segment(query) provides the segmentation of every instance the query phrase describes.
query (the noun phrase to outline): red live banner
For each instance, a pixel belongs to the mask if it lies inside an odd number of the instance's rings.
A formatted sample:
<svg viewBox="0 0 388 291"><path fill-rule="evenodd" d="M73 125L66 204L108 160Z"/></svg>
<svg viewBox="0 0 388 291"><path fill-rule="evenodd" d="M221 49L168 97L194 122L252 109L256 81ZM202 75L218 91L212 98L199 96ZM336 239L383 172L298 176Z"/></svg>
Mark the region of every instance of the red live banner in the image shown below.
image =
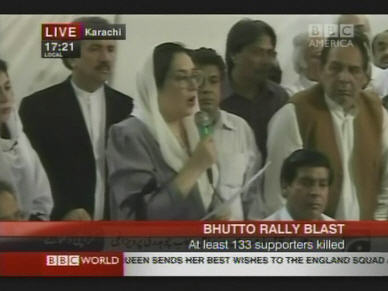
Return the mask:
<svg viewBox="0 0 388 291"><path fill-rule="evenodd" d="M128 237L239 237L273 237L334 236L348 237L361 236L388 236L388 222L370 221L333 221L329 222L285 221L238 221L234 222L216 221L209 222L191 221L154 221L150 222L142 221L103 221L73 222L34 222L0 222L0 236L7 237L61 237L65 236L80 237L113 237L117 236Z"/></svg>
<svg viewBox="0 0 388 291"><path fill-rule="evenodd" d="M102 276L106 277L119 276L123 275L123 252L51 252L16 252L0 253L0 276L84 276Z"/></svg>
<svg viewBox="0 0 388 291"><path fill-rule="evenodd" d="M66 41L73 40L79 40L83 38L84 30L83 32L83 27L82 23L49 23L45 24L42 24L42 40L62 40Z"/></svg>

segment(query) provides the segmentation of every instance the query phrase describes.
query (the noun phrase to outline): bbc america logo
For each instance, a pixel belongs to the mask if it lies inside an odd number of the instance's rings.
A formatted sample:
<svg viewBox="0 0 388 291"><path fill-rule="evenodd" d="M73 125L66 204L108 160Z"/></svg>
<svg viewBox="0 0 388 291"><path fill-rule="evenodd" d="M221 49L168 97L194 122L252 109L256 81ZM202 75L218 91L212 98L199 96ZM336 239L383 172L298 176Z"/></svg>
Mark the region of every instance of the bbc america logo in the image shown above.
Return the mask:
<svg viewBox="0 0 388 291"><path fill-rule="evenodd" d="M350 38L354 36L354 25L352 24L309 24L308 30L310 38L311 37L321 37L325 38L332 37L337 37Z"/></svg>
<svg viewBox="0 0 388 291"><path fill-rule="evenodd" d="M46 258L46 266L79 266L80 264L80 256L78 255L47 255Z"/></svg>

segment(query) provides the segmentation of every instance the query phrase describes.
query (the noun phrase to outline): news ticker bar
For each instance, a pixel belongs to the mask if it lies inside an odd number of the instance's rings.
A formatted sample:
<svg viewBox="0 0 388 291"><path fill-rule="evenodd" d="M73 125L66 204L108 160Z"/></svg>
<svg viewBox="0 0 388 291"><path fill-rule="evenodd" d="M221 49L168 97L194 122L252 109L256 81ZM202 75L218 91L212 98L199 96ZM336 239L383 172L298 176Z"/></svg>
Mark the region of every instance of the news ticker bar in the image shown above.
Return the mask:
<svg viewBox="0 0 388 291"><path fill-rule="evenodd" d="M52 252L38 253L28 252L16 252L0 253L0 276L101 276L105 277L120 276L388 276L388 254L379 252L367 253L233 253L230 252L219 254L204 252L194 254L185 252L166 253L160 252L147 253L117 252Z"/></svg>
<svg viewBox="0 0 388 291"><path fill-rule="evenodd" d="M138 252L190 252L194 253L199 252L212 252L216 253L237 252L353 252L388 252L388 237L346 237L342 238L336 237L307 237L251 238L220 238L198 237L85 237L0 237L0 252L13 251L35 251L39 252L44 251L97 251Z"/></svg>
<svg viewBox="0 0 388 291"><path fill-rule="evenodd" d="M234 222L216 221L207 222L197 221L107 221L69 222L42 222L29 221L25 222L0 222L0 237L62 237L66 236L73 237L232 237L319 237L381 237L388 236L388 221L381 222L377 221L319 221L315 222L299 221L238 221Z"/></svg>

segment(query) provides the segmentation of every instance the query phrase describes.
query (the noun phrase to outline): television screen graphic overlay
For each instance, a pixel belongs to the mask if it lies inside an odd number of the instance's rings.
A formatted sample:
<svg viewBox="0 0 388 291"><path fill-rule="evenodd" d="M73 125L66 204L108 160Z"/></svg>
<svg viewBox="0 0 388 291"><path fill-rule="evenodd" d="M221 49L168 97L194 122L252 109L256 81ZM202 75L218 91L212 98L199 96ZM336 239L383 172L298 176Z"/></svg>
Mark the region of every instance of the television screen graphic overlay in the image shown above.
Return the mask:
<svg viewBox="0 0 388 291"><path fill-rule="evenodd" d="M362 275L383 276L386 262L385 251L386 233L373 231L381 229L384 223L372 223L365 228L361 222L337 222L344 225L342 233L328 233L332 230L328 225L327 232L317 227L300 233L287 224L288 228L275 226L276 230L264 237L257 222L244 224L249 226L243 234L224 233L219 237L204 231L205 221L189 227L184 221L177 224L177 229L196 228L201 232L178 232L174 235L169 234L170 221L155 225L152 221L142 225L143 231L136 224L115 222L109 222L107 228L113 227L113 232L89 233L88 228L105 229L97 225L80 224L77 233L48 221L47 226L52 224L55 231L33 235L37 230L32 227L36 222L31 222L32 234L28 232L29 227L24 224L15 224L14 228L20 228L20 233L4 232L1 236L1 253L8 259L15 255L14 261L26 259L49 268L54 275L104 275L96 271L73 271L66 273L60 268L80 268L79 265L114 267L113 272L105 272L106 276L140 276L144 275L157 276L172 274L179 276L200 275L211 276L235 274L240 276L307 274L310 269L312 275ZM224 56L224 37L232 24L244 16L236 15L119 15L117 23L133 24L124 34L125 38L119 42L118 59L111 83L117 88L136 97L135 74L144 62L146 50L163 41L178 40L193 48L203 46L213 47ZM31 18L21 16L19 27L26 27L33 22L40 22L35 26L38 33L32 50L34 57L28 61L27 48L14 47L11 33L4 34L3 56L9 63L18 98L54 84L66 77L69 73L58 60L50 60L50 58L73 58L79 56L78 40L105 36L90 32L86 37L82 25L69 29L72 17L63 15L54 17L55 21L47 21L47 16L37 15ZM254 19L263 19L274 27L278 36L278 49L279 61L284 69L284 83L292 83L297 78L291 63L291 40L293 36L311 25L311 33L333 33L336 29L327 25L336 15L324 15L320 18L312 15L253 15ZM370 17L374 34L386 27L385 15L375 15ZM12 271L2 263L3 274L16 275L26 272L20 266ZM30 266L31 275L36 276L47 274L43 269ZM348 228L357 229L359 226L362 231L350 236L345 235ZM135 228L137 233L125 233L119 229ZM12 15L2 15L4 21L14 22ZM290 26L286 29L277 23L287 20ZM154 31L156 26L164 29L165 35ZM194 30L190 34L180 32L182 28ZM347 34L349 30L345 27L337 33ZM163 229L156 235L152 234L155 228ZM191 27L193 20L199 24L196 28ZM240 222L229 222L230 227ZM10 229L1 222L1 228ZM178 23L180 28L172 24Z"/></svg>

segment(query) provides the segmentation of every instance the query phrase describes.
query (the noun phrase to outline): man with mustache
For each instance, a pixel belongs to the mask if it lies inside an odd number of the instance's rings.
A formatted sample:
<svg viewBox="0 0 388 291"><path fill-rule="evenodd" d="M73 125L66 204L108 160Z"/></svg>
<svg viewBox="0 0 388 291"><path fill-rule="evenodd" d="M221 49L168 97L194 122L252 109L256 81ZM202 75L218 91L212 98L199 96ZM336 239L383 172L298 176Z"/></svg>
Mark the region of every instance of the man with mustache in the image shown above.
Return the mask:
<svg viewBox="0 0 388 291"><path fill-rule="evenodd" d="M286 158L282 166L280 178L283 192L282 193L287 200L286 205L281 208L265 219L267 220L334 220L323 213L325 209L327 202L330 184L332 183L333 175L329 162L326 156L316 151L304 149L294 151L290 156Z"/></svg>
<svg viewBox="0 0 388 291"><path fill-rule="evenodd" d="M100 220L109 218L108 193L106 177L105 150L107 132L110 126L126 118L131 112L133 107L131 98L111 88L105 83L111 75L116 54L116 44L114 40L84 40L80 41L80 58L63 59L65 66L72 71L71 76L63 82L33 94L23 99L20 108L20 114L26 133L35 149L38 153L49 177L54 199L53 220L59 220L63 218L79 220L88 219ZM109 24L106 20L100 17L85 17L74 20L85 25L105 25Z"/></svg>
<svg viewBox="0 0 388 291"><path fill-rule="evenodd" d="M271 68L276 61L276 36L273 28L266 23L259 20L243 19L233 25L228 34L226 48L226 58L227 70L229 81L229 87L226 91L227 98L221 102L221 109L242 117L253 129L258 147L263 156L265 162L266 152L267 126L270 119L275 112L286 103L288 99L288 95L282 87L269 79L270 72Z"/></svg>
<svg viewBox="0 0 388 291"><path fill-rule="evenodd" d="M373 219L386 220L388 216L388 116L382 105L379 97L373 93L362 90L368 79L367 74L369 63L369 55L365 35L355 30L354 37L329 37L322 51L320 65L320 79L319 84L298 93L290 99L290 103L283 107L272 119L269 125L268 141L267 145L268 153L268 158L272 163L265 176L265 194L266 208L270 211L274 211L285 202L279 194L281 186L278 180L281 166L284 158L297 149L305 148L320 151L328 157L334 173L333 183L330 187L325 214L336 219L345 220L367 220Z"/></svg>

